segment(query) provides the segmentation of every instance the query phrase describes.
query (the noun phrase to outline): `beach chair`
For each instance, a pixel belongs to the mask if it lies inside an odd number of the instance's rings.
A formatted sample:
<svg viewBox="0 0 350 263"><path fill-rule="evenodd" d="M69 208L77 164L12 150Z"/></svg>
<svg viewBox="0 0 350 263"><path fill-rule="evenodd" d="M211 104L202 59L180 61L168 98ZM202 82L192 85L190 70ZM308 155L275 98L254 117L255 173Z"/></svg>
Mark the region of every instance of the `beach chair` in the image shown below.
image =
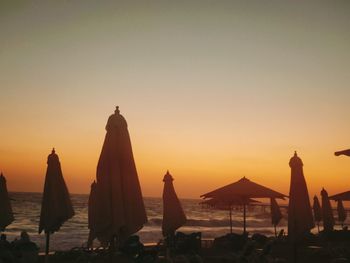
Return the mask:
<svg viewBox="0 0 350 263"><path fill-rule="evenodd" d="M197 232L189 234L185 234L181 232L177 232L175 236L174 243L174 247L175 253L179 254L200 253L201 247L201 232Z"/></svg>

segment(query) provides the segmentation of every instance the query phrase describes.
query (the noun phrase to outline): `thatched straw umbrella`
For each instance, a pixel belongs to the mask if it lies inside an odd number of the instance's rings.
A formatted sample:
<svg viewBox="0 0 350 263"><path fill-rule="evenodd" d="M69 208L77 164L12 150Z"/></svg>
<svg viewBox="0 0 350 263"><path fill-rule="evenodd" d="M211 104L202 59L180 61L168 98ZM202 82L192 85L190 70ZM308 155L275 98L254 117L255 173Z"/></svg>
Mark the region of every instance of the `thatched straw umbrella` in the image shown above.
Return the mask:
<svg viewBox="0 0 350 263"><path fill-rule="evenodd" d="M243 210L243 233L246 234L246 207L249 203L249 198L278 198L283 199L287 196L266 187L253 182L248 179L244 177L238 181L233 183L217 189L202 195L201 197L206 198L204 199L213 198L219 200L233 200L238 199L242 200Z"/></svg>

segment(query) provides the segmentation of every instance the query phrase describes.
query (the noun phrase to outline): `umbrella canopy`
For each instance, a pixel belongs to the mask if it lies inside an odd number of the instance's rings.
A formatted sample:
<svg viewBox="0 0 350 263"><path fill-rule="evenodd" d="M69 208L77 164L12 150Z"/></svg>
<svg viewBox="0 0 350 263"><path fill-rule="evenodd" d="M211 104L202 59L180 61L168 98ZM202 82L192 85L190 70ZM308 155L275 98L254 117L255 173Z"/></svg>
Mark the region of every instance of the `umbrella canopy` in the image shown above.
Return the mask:
<svg viewBox="0 0 350 263"><path fill-rule="evenodd" d="M176 194L173 184L173 178L168 171L164 176L163 180L164 184L163 195L163 212L162 231L164 236L174 234L177 229L182 226L186 223L186 217L180 202Z"/></svg>
<svg viewBox="0 0 350 263"><path fill-rule="evenodd" d="M321 192L322 200L322 211L323 223L324 231L332 231L335 223L334 220L332 209L328 195L327 191L324 189L323 188Z"/></svg>
<svg viewBox="0 0 350 263"><path fill-rule="evenodd" d="M350 191L345 191L347 192L343 192L329 197L329 199L337 201L337 200L350 201Z"/></svg>
<svg viewBox="0 0 350 263"><path fill-rule="evenodd" d="M348 150L344 150L335 152L336 157L337 156L342 155L350 156L350 149L346 149Z"/></svg>
<svg viewBox="0 0 350 263"><path fill-rule="evenodd" d="M97 167L97 178L96 185L98 209L98 213L99 217L97 221L95 231L96 235L100 240L110 242L115 236L121 241L140 230L147 221L146 213L137 172L133 155L131 143L126 121L123 116L119 113L119 108L116 107L115 113L109 117L106 127L107 131Z"/></svg>
<svg viewBox="0 0 350 263"><path fill-rule="evenodd" d="M302 160L298 157L296 151L293 156L290 160L289 165L291 169L291 176L290 189L288 211L288 235L291 240L295 241L300 238L305 234L309 232L314 226L314 222L310 203L308 191L303 171L303 164Z"/></svg>
<svg viewBox="0 0 350 263"><path fill-rule="evenodd" d="M2 173L1 172L0 179L0 231L4 231L6 227L14 221L14 218L10 201L8 194L6 180Z"/></svg>
<svg viewBox="0 0 350 263"><path fill-rule="evenodd" d="M44 229L45 233L52 233L59 230L63 223L67 220L74 216L74 212L68 190L63 177L60 163L58 155L55 153L55 149L53 149L51 154L48 156L46 178L45 176L44 194L43 192L41 211L39 227L39 232L40 234Z"/></svg>
<svg viewBox="0 0 350 263"><path fill-rule="evenodd" d="M346 220L347 216L342 200L338 200L337 203L338 220L340 222L343 224L344 221Z"/></svg>
<svg viewBox="0 0 350 263"><path fill-rule="evenodd" d="M245 177L243 177L238 181L228 185L202 195L201 197L205 198L214 198L220 200L229 200L239 198L243 200L243 228L245 234L246 232L246 206L248 203L249 198L279 198L284 199L285 195L251 181Z"/></svg>

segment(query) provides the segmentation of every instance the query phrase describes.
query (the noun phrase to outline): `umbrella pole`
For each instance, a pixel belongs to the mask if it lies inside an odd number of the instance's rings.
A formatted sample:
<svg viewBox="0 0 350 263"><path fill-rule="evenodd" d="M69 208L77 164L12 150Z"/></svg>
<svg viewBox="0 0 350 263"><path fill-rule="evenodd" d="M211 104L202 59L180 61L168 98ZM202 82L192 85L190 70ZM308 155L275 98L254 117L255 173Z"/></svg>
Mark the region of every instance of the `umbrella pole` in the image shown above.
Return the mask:
<svg viewBox="0 0 350 263"><path fill-rule="evenodd" d="M275 223L274 225L275 237L277 237L277 228Z"/></svg>
<svg viewBox="0 0 350 263"><path fill-rule="evenodd" d="M242 233L246 234L246 205L244 202L243 207L243 224L244 232Z"/></svg>
<svg viewBox="0 0 350 263"><path fill-rule="evenodd" d="M229 217L230 215L230 232L232 235L232 208L230 205Z"/></svg>
<svg viewBox="0 0 350 263"><path fill-rule="evenodd" d="M45 261L46 263L49 262L49 246L50 238L50 234L48 231L46 234L46 244L45 257Z"/></svg>

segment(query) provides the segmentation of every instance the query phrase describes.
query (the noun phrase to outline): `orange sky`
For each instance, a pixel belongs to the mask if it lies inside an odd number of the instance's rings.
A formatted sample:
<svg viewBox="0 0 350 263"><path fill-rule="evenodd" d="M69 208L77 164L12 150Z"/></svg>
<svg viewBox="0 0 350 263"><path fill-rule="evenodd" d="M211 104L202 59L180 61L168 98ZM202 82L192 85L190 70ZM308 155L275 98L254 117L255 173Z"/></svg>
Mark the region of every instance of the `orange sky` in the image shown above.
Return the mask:
<svg viewBox="0 0 350 263"><path fill-rule="evenodd" d="M105 134L104 128L108 117L117 105L128 122L136 163L144 196L160 196L162 192L162 178L168 168L174 177L176 190L181 197L196 197L212 189L237 180L243 176L288 195L290 178L289 159L296 149L304 164L304 170L311 195L319 193L323 185L330 194L350 189L350 158L333 156L333 151L350 148L350 103L350 32L349 2L329 3L300 3L296 7L292 1L266 1L262 7L260 1L223 1L214 6L208 1L180 3L149 2L149 4L96 3L92 1L83 1L47 3L27 2L20 4L7 1L1 9L0 38L0 139L0 169L7 178L9 191L42 191L46 167L46 158L54 145L60 158L65 178L71 193L87 193L95 175L95 170Z"/></svg>

